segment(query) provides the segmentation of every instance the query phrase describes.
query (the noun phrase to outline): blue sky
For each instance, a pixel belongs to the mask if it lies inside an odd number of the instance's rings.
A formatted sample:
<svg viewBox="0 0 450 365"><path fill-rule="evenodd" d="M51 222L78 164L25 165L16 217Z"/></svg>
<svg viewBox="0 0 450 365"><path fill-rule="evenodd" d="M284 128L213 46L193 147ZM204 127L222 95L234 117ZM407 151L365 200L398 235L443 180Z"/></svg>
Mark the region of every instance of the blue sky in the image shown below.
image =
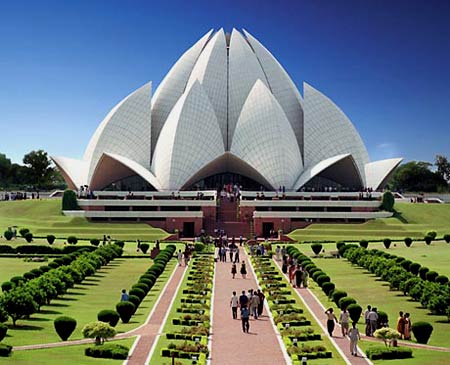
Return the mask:
<svg viewBox="0 0 450 365"><path fill-rule="evenodd" d="M366 144L372 159L402 156L409 160L433 160L436 154L449 155L450 120L449 116L450 96L450 1L442 0L375 0L353 1L330 0L288 1L116 1L112 0L68 1L0 1L0 124L2 132L0 151L19 163L24 154L34 149L43 149L54 155L81 157L92 134L107 112L126 95L151 79L155 87L182 53L211 28L246 28L270 50L285 68L299 88L306 81L326 94L350 117Z"/></svg>

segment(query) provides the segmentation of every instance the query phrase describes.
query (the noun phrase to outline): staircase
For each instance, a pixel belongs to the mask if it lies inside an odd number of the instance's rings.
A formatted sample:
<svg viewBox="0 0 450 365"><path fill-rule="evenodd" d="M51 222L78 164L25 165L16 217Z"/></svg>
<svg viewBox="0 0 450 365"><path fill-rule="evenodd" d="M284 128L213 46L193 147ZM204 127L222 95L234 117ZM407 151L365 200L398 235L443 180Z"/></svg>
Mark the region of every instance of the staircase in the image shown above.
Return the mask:
<svg viewBox="0 0 450 365"><path fill-rule="evenodd" d="M239 207L237 201L229 201L226 199L220 200L220 206L218 206L218 210L216 226L220 229L223 229L228 237L234 236L238 237L241 235L245 237L250 237L250 228L249 224L240 221L239 216Z"/></svg>

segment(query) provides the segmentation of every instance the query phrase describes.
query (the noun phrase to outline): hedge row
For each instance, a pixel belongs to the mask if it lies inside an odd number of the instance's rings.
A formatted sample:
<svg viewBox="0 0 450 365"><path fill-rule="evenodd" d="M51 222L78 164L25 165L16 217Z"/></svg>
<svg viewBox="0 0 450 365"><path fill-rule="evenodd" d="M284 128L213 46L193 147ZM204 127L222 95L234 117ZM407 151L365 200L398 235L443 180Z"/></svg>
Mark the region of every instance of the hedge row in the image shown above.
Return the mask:
<svg viewBox="0 0 450 365"><path fill-rule="evenodd" d="M77 283L81 283L85 277L93 274L102 266L122 254L122 249L115 245L109 245L96 250L95 252L85 253L72 253L70 259L71 262L50 270L35 278L28 280L18 280L0 296L0 320L5 318L3 311L11 318L15 327L17 319L34 314L39 311L41 306L45 304L49 304L54 299L63 294Z"/></svg>
<svg viewBox="0 0 450 365"><path fill-rule="evenodd" d="M135 313L139 306L155 283L157 279L163 272L167 264L172 257L176 249L175 245L168 245L165 249L161 250L154 260L152 265L139 279L131 288L128 293L129 297L128 301L122 301L116 304L116 310L120 317L123 323L128 323L134 313Z"/></svg>
<svg viewBox="0 0 450 365"><path fill-rule="evenodd" d="M0 254L34 254L38 255L55 254L68 254L82 250L85 251L93 251L97 248L93 246L65 246L62 248L43 245L21 245L16 247L12 247L8 245L0 245Z"/></svg>
<svg viewBox="0 0 450 365"><path fill-rule="evenodd" d="M369 359L374 360L384 360L399 359L412 358L412 351L410 348L400 347L383 347L374 347L366 349L366 354Z"/></svg>

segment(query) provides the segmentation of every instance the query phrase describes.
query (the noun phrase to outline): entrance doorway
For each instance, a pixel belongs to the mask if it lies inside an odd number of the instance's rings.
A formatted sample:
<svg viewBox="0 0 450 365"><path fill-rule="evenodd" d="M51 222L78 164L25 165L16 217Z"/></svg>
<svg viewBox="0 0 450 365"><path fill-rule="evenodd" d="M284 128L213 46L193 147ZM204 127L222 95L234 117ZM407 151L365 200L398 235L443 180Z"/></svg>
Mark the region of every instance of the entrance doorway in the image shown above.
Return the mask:
<svg viewBox="0 0 450 365"><path fill-rule="evenodd" d="M262 225L263 236L264 238L268 238L270 237L270 233L274 228L274 223L272 222L263 222Z"/></svg>
<svg viewBox="0 0 450 365"><path fill-rule="evenodd" d="M183 237L193 238L195 235L195 223L193 222L183 222Z"/></svg>

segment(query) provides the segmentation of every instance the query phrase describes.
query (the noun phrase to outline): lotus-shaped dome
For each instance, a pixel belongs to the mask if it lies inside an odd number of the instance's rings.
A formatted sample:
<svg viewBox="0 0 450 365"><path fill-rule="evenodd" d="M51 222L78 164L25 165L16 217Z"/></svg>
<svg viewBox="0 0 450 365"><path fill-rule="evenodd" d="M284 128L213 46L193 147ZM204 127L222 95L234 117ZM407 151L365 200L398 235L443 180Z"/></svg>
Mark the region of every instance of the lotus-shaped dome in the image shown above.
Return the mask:
<svg viewBox="0 0 450 365"><path fill-rule="evenodd" d="M319 179L326 183L351 188L369 187L376 190L384 185L388 177L400 162L401 158L370 162L364 143L350 120L331 100L308 84L303 85L303 98L288 74L268 50L245 30L241 33L235 29L228 35L221 29L215 32L211 30L181 56L163 80L152 97L152 84L148 83L126 97L109 112L92 137L82 160L59 157L52 157L70 187L74 189L85 184L93 190L101 190L116 182L137 176L152 188L158 190L173 190L188 189L200 181L217 174L230 173L241 175L269 189L276 189L282 185L287 190L298 190Z"/></svg>

